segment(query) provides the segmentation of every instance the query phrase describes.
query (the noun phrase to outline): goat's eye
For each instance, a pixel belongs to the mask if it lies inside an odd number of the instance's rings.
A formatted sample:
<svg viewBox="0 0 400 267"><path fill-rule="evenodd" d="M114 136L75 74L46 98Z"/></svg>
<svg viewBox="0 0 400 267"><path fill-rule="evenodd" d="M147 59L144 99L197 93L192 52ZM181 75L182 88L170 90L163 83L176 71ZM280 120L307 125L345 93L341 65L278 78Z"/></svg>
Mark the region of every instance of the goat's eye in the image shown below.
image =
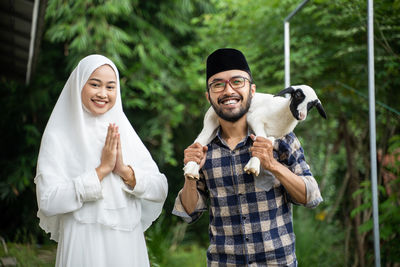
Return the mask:
<svg viewBox="0 0 400 267"><path fill-rule="evenodd" d="M302 93L299 91L298 90L295 94L296 99L297 98L301 98L302 97Z"/></svg>

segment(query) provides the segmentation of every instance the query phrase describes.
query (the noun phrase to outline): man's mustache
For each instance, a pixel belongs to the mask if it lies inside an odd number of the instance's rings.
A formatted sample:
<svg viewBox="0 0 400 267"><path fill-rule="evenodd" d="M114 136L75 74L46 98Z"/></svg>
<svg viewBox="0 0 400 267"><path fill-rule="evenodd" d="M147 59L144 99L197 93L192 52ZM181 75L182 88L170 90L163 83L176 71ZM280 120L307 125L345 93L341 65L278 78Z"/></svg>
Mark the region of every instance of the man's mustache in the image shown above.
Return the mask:
<svg viewBox="0 0 400 267"><path fill-rule="evenodd" d="M218 104L222 104L220 103L227 99L230 98L238 98L239 100L243 100L243 97L240 95L223 95L225 96L220 96L222 97L218 98Z"/></svg>

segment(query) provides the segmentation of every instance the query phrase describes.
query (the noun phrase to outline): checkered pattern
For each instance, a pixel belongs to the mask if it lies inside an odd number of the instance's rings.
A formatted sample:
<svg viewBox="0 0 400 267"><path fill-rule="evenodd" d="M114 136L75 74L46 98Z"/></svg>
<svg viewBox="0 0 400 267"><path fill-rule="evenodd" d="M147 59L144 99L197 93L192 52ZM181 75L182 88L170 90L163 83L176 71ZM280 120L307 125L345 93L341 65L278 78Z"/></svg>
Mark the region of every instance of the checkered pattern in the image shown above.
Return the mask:
<svg viewBox="0 0 400 267"><path fill-rule="evenodd" d="M195 212L189 215L185 211L180 201L179 194L176 200L173 214L183 217L189 223L196 221L209 206L209 218L210 222L209 233L210 245L207 252L208 266L297 266L295 251L295 237L293 232L291 198L285 189L273 175L264 169L256 179L242 170L250 158L249 150L253 141L247 136L232 152L219 135L209 144L206 161L201 171L200 179L197 183L199 198ZM307 190L307 207L316 207L322 200L317 184L310 171L309 167L305 161L303 151L295 134L291 133L275 142L274 156L296 174L304 179Z"/></svg>

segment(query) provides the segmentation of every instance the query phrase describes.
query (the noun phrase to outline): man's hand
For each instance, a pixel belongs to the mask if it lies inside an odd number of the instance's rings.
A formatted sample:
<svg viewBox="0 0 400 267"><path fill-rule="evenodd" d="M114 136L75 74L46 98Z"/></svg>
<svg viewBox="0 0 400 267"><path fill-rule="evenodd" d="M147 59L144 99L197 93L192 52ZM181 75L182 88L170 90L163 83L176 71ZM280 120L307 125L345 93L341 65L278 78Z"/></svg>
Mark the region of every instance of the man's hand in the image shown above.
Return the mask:
<svg viewBox="0 0 400 267"><path fill-rule="evenodd" d="M205 162L206 157L206 153L208 149L208 147L207 146L203 146L199 143L195 143L191 145L184 150L184 164L186 165L189 161L193 161L199 164L200 168L202 168Z"/></svg>
<svg viewBox="0 0 400 267"><path fill-rule="evenodd" d="M260 161L263 168L272 172L276 170L278 162L277 161L273 156L273 145L271 141L263 137L259 136L256 137L255 135L251 134L251 137L253 141L253 145L250 149L251 152L253 157L257 157Z"/></svg>

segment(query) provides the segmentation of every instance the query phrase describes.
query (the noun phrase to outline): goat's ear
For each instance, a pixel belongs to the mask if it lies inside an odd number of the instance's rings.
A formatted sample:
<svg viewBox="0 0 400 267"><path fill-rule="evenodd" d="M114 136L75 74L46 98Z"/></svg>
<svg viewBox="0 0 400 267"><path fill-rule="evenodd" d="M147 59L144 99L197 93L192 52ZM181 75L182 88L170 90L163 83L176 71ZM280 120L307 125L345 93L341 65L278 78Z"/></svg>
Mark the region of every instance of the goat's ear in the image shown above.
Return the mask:
<svg viewBox="0 0 400 267"><path fill-rule="evenodd" d="M318 101L315 105L319 113L322 117L326 119L327 117L326 112L325 112L323 107L321 103Z"/></svg>
<svg viewBox="0 0 400 267"><path fill-rule="evenodd" d="M286 88L276 94L275 96L284 96L286 94L290 94L294 92L296 90L292 87L287 87L289 88Z"/></svg>

